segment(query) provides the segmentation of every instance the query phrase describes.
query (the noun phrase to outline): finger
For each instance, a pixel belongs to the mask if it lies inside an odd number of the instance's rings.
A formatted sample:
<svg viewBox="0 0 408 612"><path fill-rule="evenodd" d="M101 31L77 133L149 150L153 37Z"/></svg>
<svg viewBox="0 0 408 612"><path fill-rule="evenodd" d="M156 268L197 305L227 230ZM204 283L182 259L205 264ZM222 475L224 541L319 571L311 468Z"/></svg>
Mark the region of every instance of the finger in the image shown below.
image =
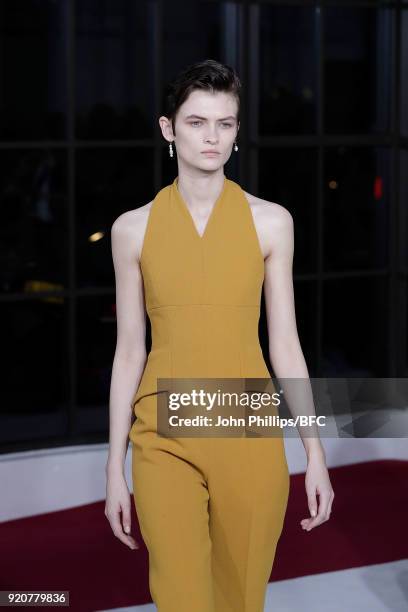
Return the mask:
<svg viewBox="0 0 408 612"><path fill-rule="evenodd" d="M331 497L329 503L328 513L328 517L330 517L332 510L332 506L334 497L334 493L332 491Z"/></svg>
<svg viewBox="0 0 408 612"><path fill-rule="evenodd" d="M120 515L118 511L109 516L110 523L112 530L115 535L119 539L124 543L128 545L131 543L132 537L124 534L122 526L120 519Z"/></svg>
<svg viewBox="0 0 408 612"><path fill-rule="evenodd" d="M123 533L122 527L120 524L120 526L113 529L113 531L116 537L123 543L132 549L139 548L139 546L136 542L133 537L129 536L128 536Z"/></svg>
<svg viewBox="0 0 408 612"><path fill-rule="evenodd" d="M317 515L317 507L316 490L313 490L309 492L308 493L307 497L308 501L308 506L311 516L314 517Z"/></svg>
<svg viewBox="0 0 408 612"><path fill-rule="evenodd" d="M124 535L122 527L120 520L119 512L105 511L105 515L109 522L112 530L115 536L128 546L133 549L135 548L139 548L139 544L130 536Z"/></svg>
<svg viewBox="0 0 408 612"><path fill-rule="evenodd" d="M326 517L330 499L330 492L326 491L319 494L319 506L317 516L310 520L309 528L313 528L327 520Z"/></svg>
<svg viewBox="0 0 408 612"><path fill-rule="evenodd" d="M131 536L125 536L127 540L128 544L131 549L139 549L140 547L139 543Z"/></svg>
<svg viewBox="0 0 408 612"><path fill-rule="evenodd" d="M330 515L330 513L331 499L332 499L330 490L324 492L322 498L323 498L322 503L322 522L327 521Z"/></svg>
<svg viewBox="0 0 408 612"><path fill-rule="evenodd" d="M127 504L122 506L122 521L123 529L127 534L130 533L131 527L131 519L130 508L130 504Z"/></svg>

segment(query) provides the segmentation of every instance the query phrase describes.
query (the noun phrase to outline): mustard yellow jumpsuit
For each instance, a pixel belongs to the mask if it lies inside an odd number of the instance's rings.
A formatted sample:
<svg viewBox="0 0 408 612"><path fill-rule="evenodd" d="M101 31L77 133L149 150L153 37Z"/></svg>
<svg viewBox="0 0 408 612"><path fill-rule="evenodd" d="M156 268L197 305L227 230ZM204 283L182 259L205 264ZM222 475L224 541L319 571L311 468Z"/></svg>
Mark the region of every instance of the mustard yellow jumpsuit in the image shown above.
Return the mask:
<svg viewBox="0 0 408 612"><path fill-rule="evenodd" d="M133 495L141 533L149 553L149 585L152 598L159 612L263 612L266 589L272 568L276 546L282 530L289 492L289 474L282 437L160 437L157 432L157 378L269 378L258 337L261 292L264 278L264 261L249 204L241 187L224 176L223 188L213 208L202 237L178 189L178 178L158 192L150 210L140 261L147 309L152 331L152 346L132 405L136 418L131 428Z"/></svg>

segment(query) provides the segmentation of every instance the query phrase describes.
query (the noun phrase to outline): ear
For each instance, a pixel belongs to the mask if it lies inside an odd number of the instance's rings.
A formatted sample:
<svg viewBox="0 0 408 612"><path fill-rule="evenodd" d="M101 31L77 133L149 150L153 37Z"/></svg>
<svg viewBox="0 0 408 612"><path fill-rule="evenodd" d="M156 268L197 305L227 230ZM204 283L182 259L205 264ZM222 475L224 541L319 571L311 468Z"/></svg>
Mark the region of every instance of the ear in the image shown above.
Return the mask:
<svg viewBox="0 0 408 612"><path fill-rule="evenodd" d="M173 141L174 137L172 127L171 121L166 117L162 115L159 119L159 123L162 133L163 137L168 141Z"/></svg>

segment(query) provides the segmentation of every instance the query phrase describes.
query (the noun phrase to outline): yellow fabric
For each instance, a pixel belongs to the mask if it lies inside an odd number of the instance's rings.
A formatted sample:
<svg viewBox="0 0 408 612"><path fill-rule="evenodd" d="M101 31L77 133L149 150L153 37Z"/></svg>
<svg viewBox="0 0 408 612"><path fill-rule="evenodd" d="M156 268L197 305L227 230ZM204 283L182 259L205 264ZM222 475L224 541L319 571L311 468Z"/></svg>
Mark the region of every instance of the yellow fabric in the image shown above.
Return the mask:
<svg viewBox="0 0 408 612"><path fill-rule="evenodd" d="M139 386L132 401L136 418L129 435L132 445L132 472L134 500L142 536L149 551L149 582L151 594L159 612L262 612L266 589L284 519L289 491L289 474L282 438L166 438L158 435L156 418L157 378L211 378L270 377L259 342L258 327L262 286L264 277L264 262L249 204L241 187L233 181L224 177L223 189L215 204L202 237L198 233L192 217L178 189L177 178L158 192L151 207L141 255L141 264L147 312L151 322L152 346Z"/></svg>
<svg viewBox="0 0 408 612"><path fill-rule="evenodd" d="M258 336L258 327L261 294L264 274L264 263L249 205L240 186L225 177L223 191L214 206L202 238L198 234L190 213L177 188L177 179L158 193L152 204L141 255L141 268L143 276L147 312L151 323L152 345L138 391L133 400L134 405L144 394L156 392L156 377L268 377L269 373L263 358Z"/></svg>

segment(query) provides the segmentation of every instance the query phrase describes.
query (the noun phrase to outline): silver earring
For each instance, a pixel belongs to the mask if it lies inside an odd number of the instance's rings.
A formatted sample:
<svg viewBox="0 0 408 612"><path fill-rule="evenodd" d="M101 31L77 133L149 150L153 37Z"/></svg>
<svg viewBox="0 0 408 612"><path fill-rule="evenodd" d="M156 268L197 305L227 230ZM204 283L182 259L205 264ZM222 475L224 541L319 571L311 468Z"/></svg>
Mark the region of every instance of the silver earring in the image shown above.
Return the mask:
<svg viewBox="0 0 408 612"><path fill-rule="evenodd" d="M237 151L238 151L238 146L235 140L234 146L234 150Z"/></svg>
<svg viewBox="0 0 408 612"><path fill-rule="evenodd" d="M173 149L171 141L169 144L169 155L171 159L173 156Z"/></svg>

